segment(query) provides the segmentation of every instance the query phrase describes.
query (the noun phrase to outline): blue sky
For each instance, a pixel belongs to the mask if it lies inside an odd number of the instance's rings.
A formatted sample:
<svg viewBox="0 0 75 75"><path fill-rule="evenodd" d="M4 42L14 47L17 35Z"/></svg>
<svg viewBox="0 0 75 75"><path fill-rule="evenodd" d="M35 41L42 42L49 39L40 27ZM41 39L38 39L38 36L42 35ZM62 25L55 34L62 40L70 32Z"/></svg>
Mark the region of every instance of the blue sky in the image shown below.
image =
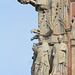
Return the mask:
<svg viewBox="0 0 75 75"><path fill-rule="evenodd" d="M35 8L28 4L29 5L23 5L17 2L17 0L1 0L0 3L0 75L31 75L31 71L30 73L32 62L32 57L33 53L32 48L33 43L37 41L36 40L32 42L31 42L30 38L35 35L33 34L31 34L30 31L31 30L38 27L38 14L35 10Z"/></svg>

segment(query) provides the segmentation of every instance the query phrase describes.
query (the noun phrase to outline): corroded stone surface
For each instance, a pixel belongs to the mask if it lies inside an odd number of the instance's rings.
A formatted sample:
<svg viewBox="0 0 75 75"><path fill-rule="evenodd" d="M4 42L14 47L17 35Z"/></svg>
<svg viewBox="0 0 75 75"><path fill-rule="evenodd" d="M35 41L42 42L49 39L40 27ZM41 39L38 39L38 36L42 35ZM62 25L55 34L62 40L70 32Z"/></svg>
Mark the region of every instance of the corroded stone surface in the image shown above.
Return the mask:
<svg viewBox="0 0 75 75"><path fill-rule="evenodd" d="M36 43L33 44L33 48L32 48L34 53L33 58L32 56L33 62L31 69L31 75L68 75L67 68L68 68L67 64L68 66L67 58L68 60L68 46L67 48L68 42L68 32L71 32L71 42L72 58L72 75L75 75L75 71L74 73L75 67L75 40L74 42L75 38L75 18L74 16L72 23L71 21L71 26L69 27L68 17L68 13L69 9L68 0L17 0L22 4L30 4L35 7L35 8L38 13L38 28L36 29L31 30L31 33L36 33L36 35L31 38L31 41L35 40L33 39L38 39L38 43L34 44ZM62 36L63 37L63 41L62 42L62 38L59 38L58 40L58 36Z"/></svg>

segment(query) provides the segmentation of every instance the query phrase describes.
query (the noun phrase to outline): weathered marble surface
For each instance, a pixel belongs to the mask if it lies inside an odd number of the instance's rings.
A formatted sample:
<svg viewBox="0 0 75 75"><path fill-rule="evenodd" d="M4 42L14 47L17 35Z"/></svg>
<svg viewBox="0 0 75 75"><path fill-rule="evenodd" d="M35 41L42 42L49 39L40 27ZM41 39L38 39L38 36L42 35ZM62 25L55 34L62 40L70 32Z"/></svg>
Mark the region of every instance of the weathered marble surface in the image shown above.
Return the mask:
<svg viewBox="0 0 75 75"><path fill-rule="evenodd" d="M67 61L68 63L67 59L68 53L67 55L68 50L67 46L64 42L63 44L63 38L60 34L58 38L58 43L53 46L53 54L52 55L54 56L53 65L52 75L56 74L56 75L60 74L58 75L67 75Z"/></svg>
<svg viewBox="0 0 75 75"><path fill-rule="evenodd" d="M35 66L34 75L49 75L49 69L50 69L48 55L49 47L47 42L43 41L42 45L40 45L34 44L33 46L33 50L37 52L37 55L35 63L34 62ZM45 48L45 46L46 46L46 47Z"/></svg>
<svg viewBox="0 0 75 75"><path fill-rule="evenodd" d="M68 63L67 62L68 56L67 58L68 52L67 44L63 43L66 42L68 43L67 31L68 32L72 31L71 32L71 39L75 39L75 22L70 23L72 24L70 28L69 29L68 18L68 10L69 12L68 0L17 0L22 4L30 4L35 7L35 8L38 13L38 29L35 29L31 30L31 33L35 33L36 35L31 38L31 41L35 40L33 39L38 39L38 43L36 45L34 42L33 46L34 56L32 57L33 61L33 63L31 69L31 75L68 75L67 68ZM72 43L75 45L74 40ZM57 37L60 36L59 38ZM63 40L62 38L63 36Z"/></svg>

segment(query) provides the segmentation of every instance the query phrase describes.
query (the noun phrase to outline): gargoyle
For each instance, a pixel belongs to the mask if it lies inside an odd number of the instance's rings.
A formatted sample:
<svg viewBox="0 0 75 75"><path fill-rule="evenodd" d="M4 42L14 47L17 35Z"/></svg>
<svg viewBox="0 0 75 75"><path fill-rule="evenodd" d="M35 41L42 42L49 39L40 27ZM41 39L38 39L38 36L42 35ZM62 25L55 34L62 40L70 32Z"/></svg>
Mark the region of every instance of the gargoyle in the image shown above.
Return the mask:
<svg viewBox="0 0 75 75"><path fill-rule="evenodd" d="M35 39L39 39L39 35L35 35L35 36L31 38L31 42L32 41Z"/></svg>
<svg viewBox="0 0 75 75"><path fill-rule="evenodd" d="M35 29L31 30L31 33L35 33L40 34L40 29Z"/></svg>
<svg viewBox="0 0 75 75"><path fill-rule="evenodd" d="M34 6L36 5L36 0L18 0L18 2L20 2L22 4L28 4L28 3Z"/></svg>
<svg viewBox="0 0 75 75"><path fill-rule="evenodd" d="M46 4L46 0L44 2L39 0L18 0L18 2L20 2L22 4L30 4L35 7L37 11L40 10L47 10L48 8L48 1Z"/></svg>

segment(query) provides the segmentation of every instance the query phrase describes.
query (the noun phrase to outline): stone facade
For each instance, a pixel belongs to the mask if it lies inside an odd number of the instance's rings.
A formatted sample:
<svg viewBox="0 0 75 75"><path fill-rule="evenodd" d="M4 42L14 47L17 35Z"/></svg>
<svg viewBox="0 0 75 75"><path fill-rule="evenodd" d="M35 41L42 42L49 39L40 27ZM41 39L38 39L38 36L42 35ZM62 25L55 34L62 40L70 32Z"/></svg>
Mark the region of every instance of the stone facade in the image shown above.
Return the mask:
<svg viewBox="0 0 75 75"><path fill-rule="evenodd" d="M33 59L33 63L31 69L31 75L71 75L71 71L72 71L72 75L75 75L75 70L74 72L75 68L75 16L74 18L75 14L75 11L73 9L75 6L73 5L72 4L72 9L69 8L71 8L70 3L70 1L68 0L19 0L17 1L21 3L22 4L30 4L35 7L35 8L38 13L38 28L36 29L31 30L31 33L36 33L36 35L31 38L31 41L35 40L33 39L38 39L38 43L34 43L32 48L34 52L34 54L32 58ZM71 68L70 64L71 66L71 60L68 59L71 59L71 55L72 57L72 70L70 70L69 65ZM74 2L74 0L71 1ZM72 18L69 17L73 16L72 17ZM71 39L71 44L70 42ZM71 50L70 48L71 46ZM71 20L73 21L70 21Z"/></svg>

